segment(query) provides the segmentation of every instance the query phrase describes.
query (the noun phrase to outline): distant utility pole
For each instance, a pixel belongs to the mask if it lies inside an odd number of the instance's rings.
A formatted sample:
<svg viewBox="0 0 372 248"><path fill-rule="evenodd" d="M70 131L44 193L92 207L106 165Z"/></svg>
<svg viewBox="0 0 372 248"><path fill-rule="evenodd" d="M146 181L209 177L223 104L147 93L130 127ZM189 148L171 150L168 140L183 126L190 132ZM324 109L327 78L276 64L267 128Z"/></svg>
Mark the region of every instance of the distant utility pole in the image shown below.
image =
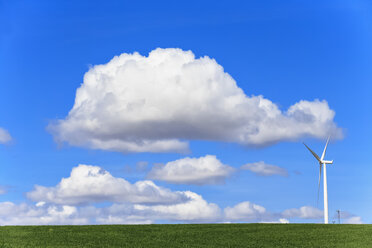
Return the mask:
<svg viewBox="0 0 372 248"><path fill-rule="evenodd" d="M338 222L340 225L340 215L341 211L339 210L337 210L338 216Z"/></svg>

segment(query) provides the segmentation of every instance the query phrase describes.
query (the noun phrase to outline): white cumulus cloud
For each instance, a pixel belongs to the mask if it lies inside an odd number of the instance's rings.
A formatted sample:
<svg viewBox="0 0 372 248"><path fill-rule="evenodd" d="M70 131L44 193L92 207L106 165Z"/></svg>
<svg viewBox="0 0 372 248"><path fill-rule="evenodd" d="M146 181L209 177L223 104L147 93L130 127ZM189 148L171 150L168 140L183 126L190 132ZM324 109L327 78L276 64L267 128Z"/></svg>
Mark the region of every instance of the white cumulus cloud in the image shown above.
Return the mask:
<svg viewBox="0 0 372 248"><path fill-rule="evenodd" d="M215 222L221 218L221 211L217 204L209 203L205 200L199 195L193 192L187 191L185 193L191 200L187 202L170 205L153 205L155 206L137 205L133 206L135 210L140 211L147 212L147 214L154 217L158 219L165 219L175 221L200 222L210 221Z"/></svg>
<svg viewBox="0 0 372 248"><path fill-rule="evenodd" d="M331 134L335 137L342 137L342 131L334 122L335 111L331 110L325 100L300 101L291 106L285 111L280 110L277 105L262 96L247 96L234 80L214 59L207 57L196 58L192 52L174 48L162 49L158 48L150 52L148 56L143 56L137 53L130 54L126 53L116 56L106 64L93 66L85 75L81 87L77 89L74 105L67 117L49 125L49 129L57 142L66 142L71 145L97 149L125 152L188 152L188 140L208 140L239 143L243 145L264 146L278 142L295 140L305 136L319 138L323 138Z"/></svg>
<svg viewBox="0 0 372 248"><path fill-rule="evenodd" d="M240 167L243 170L248 170L253 172L261 176L267 176L278 175L286 177L288 176L288 171L285 169L281 167L274 165L266 164L265 162L261 161L260 162L250 163L244 165Z"/></svg>
<svg viewBox="0 0 372 248"><path fill-rule="evenodd" d="M116 203L104 208L98 208L91 206L81 208L80 212L85 214L81 215L81 217L85 217L94 221L94 223L106 224L143 224L156 223L157 221L179 223L191 223L214 222L219 221L222 217L220 208L216 204L210 203L203 199L203 197L193 192L187 191L184 193L189 197L189 201L182 203L152 205L136 204L128 204Z"/></svg>
<svg viewBox="0 0 372 248"><path fill-rule="evenodd" d="M198 158L192 158L188 157L173 161L169 162L165 165L158 165L154 166L147 176L150 179L166 181L166 182L178 184L194 184L198 185L223 183L227 177L228 177L234 172L234 168L231 167L222 163L213 155L208 155Z"/></svg>
<svg viewBox="0 0 372 248"><path fill-rule="evenodd" d="M64 206L36 205L30 205L25 203L17 204L10 202L0 202L0 225L46 225L55 224L62 225L73 224L71 225L88 224L90 219L80 217L77 207L64 205Z"/></svg>
<svg viewBox="0 0 372 248"><path fill-rule="evenodd" d="M227 220L234 221L256 221L263 218L267 213L266 209L262 206L252 203L248 201L246 201L238 204L232 207L226 207L224 210L225 217Z"/></svg>
<svg viewBox="0 0 372 248"><path fill-rule="evenodd" d="M312 219L319 219L323 218L323 211L317 208L310 206L302 206L304 207L288 209L282 212L283 217L288 218L293 218Z"/></svg>
<svg viewBox="0 0 372 248"><path fill-rule="evenodd" d="M0 144L4 144L9 142L13 139L12 138L8 131L0 127Z"/></svg>
<svg viewBox="0 0 372 248"><path fill-rule="evenodd" d="M151 181L138 181L132 184L122 178L113 177L110 173L97 166L84 165L80 165L72 169L70 177L64 178L54 187L47 187L36 185L33 191L27 193L28 198L36 202L43 202L67 205L85 204L97 202L124 202L148 204L172 204L180 202L187 201L188 197L182 192L173 192L168 189L156 185Z"/></svg>

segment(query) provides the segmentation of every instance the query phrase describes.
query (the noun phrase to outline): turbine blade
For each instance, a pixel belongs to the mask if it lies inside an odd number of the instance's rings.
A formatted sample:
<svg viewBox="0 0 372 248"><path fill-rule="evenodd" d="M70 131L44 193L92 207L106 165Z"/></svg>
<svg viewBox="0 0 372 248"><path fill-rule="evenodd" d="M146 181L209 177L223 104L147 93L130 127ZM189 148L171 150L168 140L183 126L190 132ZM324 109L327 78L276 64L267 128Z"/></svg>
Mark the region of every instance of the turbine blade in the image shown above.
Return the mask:
<svg viewBox="0 0 372 248"><path fill-rule="evenodd" d="M318 187L317 202L317 206L319 203L319 199L320 185L322 170L322 166L320 163L319 170L319 174Z"/></svg>
<svg viewBox="0 0 372 248"><path fill-rule="evenodd" d="M328 144L330 137L331 136L329 136L326 143L324 150L321 157L321 160L323 160L325 155Z"/></svg>
<svg viewBox="0 0 372 248"><path fill-rule="evenodd" d="M304 143L303 143L307 148L320 163L321 161L318 155L313 151Z"/></svg>

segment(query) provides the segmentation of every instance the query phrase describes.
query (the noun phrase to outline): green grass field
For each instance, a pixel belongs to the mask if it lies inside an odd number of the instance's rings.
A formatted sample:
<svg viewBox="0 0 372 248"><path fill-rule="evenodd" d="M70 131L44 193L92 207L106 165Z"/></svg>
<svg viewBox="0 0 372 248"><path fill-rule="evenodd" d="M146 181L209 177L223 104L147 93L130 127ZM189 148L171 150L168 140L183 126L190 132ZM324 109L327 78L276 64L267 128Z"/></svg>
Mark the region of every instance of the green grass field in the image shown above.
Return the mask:
<svg viewBox="0 0 372 248"><path fill-rule="evenodd" d="M175 247L359 247L372 247L372 225L341 225L301 224L191 224L183 225L107 225L85 226L12 226L0 227L0 247L164 247L168 248Z"/></svg>

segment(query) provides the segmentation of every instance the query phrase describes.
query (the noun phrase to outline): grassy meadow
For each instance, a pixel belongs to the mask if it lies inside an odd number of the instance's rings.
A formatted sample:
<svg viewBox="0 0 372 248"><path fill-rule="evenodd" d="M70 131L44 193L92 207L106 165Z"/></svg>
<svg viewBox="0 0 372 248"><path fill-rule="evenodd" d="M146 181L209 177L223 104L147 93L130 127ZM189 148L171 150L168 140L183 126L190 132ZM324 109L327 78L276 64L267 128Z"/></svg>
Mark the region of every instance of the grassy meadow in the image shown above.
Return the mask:
<svg viewBox="0 0 372 248"><path fill-rule="evenodd" d="M81 226L6 226L0 227L0 247L126 247L164 247L168 248L177 247L299 247L372 247L372 225L354 225L290 224L179 224L177 225L103 225Z"/></svg>

